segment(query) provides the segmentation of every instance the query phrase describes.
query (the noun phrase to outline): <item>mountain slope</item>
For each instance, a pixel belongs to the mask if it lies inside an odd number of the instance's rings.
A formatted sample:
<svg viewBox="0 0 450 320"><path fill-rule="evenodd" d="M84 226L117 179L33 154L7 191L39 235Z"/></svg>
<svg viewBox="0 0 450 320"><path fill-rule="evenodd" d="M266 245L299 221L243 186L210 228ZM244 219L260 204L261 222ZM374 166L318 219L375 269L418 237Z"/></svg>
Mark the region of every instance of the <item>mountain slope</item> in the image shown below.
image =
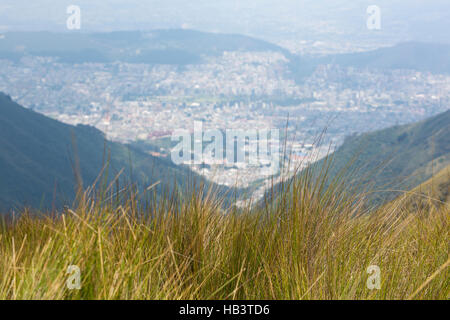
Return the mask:
<svg viewBox="0 0 450 320"><path fill-rule="evenodd" d="M125 145L106 141L103 134L95 128L87 126L72 126L64 124L22 107L15 103L7 96L0 92L0 210L25 205L36 207L49 208L54 204L59 206L65 203L70 203L74 198L77 179L73 172L80 171L84 187L90 186L99 175L110 154L108 175L111 179L124 168L122 183L133 181L144 187L148 186L156 182L161 181L160 191L164 186L171 186L175 183L184 184L189 176L204 181L186 169L177 167L170 162L151 156Z"/></svg>
<svg viewBox="0 0 450 320"><path fill-rule="evenodd" d="M356 174L353 178L363 185L371 185L373 189L384 190L408 190L418 185L431 177L435 173L450 163L450 110L421 122L408 125L394 127L374 132L347 138L343 145L332 155L333 163L330 175L334 175L348 166L347 172L355 170ZM381 192L373 196L378 199L391 198L395 195L390 192Z"/></svg>
<svg viewBox="0 0 450 320"><path fill-rule="evenodd" d="M395 206L400 207L404 210L411 212L429 212L433 209L439 209L439 208L449 211L450 207L450 164L436 173L429 179L417 186L403 193L391 202L387 202L382 206L382 210L386 210L390 207Z"/></svg>
<svg viewBox="0 0 450 320"><path fill-rule="evenodd" d="M313 164L298 175L302 175L311 172L315 174L322 174L326 171L327 181L325 185L335 183L333 179L337 178L350 193L364 193L367 199L378 204L394 199L404 191L410 190L429 179L437 172L450 165L450 110L423 121L407 125L397 126L382 130L349 137L345 140L344 144L327 157ZM277 198L282 192L283 184L278 184L274 189L274 194L266 193L266 201Z"/></svg>
<svg viewBox="0 0 450 320"><path fill-rule="evenodd" d="M447 205L450 205L450 165L441 170L436 174L431 177L430 179L418 186L411 191L414 193L421 194L432 198L441 203L447 203Z"/></svg>

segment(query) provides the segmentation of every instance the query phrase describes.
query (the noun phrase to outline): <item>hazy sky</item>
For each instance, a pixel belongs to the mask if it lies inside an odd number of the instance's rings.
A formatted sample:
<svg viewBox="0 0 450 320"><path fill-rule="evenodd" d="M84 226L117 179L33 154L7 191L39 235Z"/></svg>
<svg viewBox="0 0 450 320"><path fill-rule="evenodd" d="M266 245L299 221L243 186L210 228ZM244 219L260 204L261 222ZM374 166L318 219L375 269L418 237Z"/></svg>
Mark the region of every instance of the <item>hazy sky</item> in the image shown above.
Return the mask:
<svg viewBox="0 0 450 320"><path fill-rule="evenodd" d="M450 41L448 34L450 27L450 0L269 0L108 0L0 0L0 31L26 30L66 31L67 5L79 5L82 13L82 31L103 31L136 29L145 30L160 28L190 28L206 31L243 33L270 39L296 37L315 37L322 39L329 37L346 37L350 39L354 36L370 36L366 29L367 7L374 4L380 7L382 15L382 29L379 34L401 40Z"/></svg>

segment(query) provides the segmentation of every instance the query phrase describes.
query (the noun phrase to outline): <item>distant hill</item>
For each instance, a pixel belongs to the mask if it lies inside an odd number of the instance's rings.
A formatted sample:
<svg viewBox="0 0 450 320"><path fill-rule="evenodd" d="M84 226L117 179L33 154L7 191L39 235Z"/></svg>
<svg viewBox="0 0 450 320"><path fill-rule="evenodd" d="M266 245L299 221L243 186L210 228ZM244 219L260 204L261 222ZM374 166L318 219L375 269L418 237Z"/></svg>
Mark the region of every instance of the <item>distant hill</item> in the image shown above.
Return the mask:
<svg viewBox="0 0 450 320"><path fill-rule="evenodd" d="M398 44L393 47L383 48L367 52L329 56L322 61L341 65L362 68L391 69L409 69L426 72L439 73L450 73L450 44L444 44L424 43L412 42Z"/></svg>
<svg viewBox="0 0 450 320"><path fill-rule="evenodd" d="M184 65L202 62L202 57L218 55L226 51L271 51L289 53L280 47L264 41L240 35L208 33L190 30L175 29L173 30L157 30L149 32L128 31L86 34L82 33L19 32L6 33L5 38L0 40L0 58L19 61L21 57L28 55L57 57L60 62L71 63L85 63L92 62L105 63L117 61L135 63Z"/></svg>
<svg viewBox="0 0 450 320"><path fill-rule="evenodd" d="M117 173L124 169L121 182L135 182L143 188L147 187L159 181L162 183L155 189L161 190L174 184L184 185L189 178L200 182L205 180L186 169L175 166L172 162L153 157L126 145L106 141L102 132L90 126L71 126L46 117L31 110L24 108L12 101L9 96L0 92L0 210L4 210L25 205L37 208L50 208L53 204L60 206L73 201L78 180L74 173L80 171L84 187L90 186L100 173L103 166L108 159L108 151L111 155L108 174L110 179L115 177Z"/></svg>
<svg viewBox="0 0 450 320"><path fill-rule="evenodd" d="M348 67L376 69L382 70L405 69L442 74L450 74L450 44L443 44L412 42L406 42L392 47L382 48L376 50L365 52L347 54L331 55L319 58L315 57L297 57L291 59L291 71L296 80L300 81L313 72L318 65L329 64L334 64Z"/></svg>

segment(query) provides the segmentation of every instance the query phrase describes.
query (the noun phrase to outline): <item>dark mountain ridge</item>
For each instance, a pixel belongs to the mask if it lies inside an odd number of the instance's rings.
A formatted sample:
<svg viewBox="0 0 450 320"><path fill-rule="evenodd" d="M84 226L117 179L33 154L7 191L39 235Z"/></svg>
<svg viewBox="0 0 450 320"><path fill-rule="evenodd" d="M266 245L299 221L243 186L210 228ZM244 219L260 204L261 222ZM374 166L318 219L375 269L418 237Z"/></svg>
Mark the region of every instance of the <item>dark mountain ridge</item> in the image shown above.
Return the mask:
<svg viewBox="0 0 450 320"><path fill-rule="evenodd" d="M144 188L161 181L161 184L156 188L158 192L167 187L171 188L175 185L185 185L190 178L199 182L207 182L189 170L175 166L172 162L149 155L129 146L106 140L103 133L93 127L81 125L73 126L62 123L20 106L7 95L0 93L0 210L6 210L25 205L44 209L65 204L71 204L75 196L79 173L85 187L90 186L100 174L103 168L107 163L110 180L123 169L122 183L132 182Z"/></svg>

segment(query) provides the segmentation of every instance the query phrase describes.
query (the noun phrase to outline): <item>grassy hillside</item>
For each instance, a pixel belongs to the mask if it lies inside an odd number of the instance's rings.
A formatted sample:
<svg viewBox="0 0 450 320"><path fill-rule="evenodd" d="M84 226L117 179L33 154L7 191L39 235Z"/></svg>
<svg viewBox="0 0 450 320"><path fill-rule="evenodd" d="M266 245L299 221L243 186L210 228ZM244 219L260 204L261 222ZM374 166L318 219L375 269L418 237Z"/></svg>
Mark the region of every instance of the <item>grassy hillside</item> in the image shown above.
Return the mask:
<svg viewBox="0 0 450 320"><path fill-rule="evenodd" d="M298 173L299 176L307 174L312 170L321 176L327 175L327 185L333 185L340 180L350 192L362 193L372 205L379 205L397 197L419 185L450 164L450 110L423 121L407 125L393 127L373 132L347 137L343 145L330 155L311 165L305 170ZM264 202L276 198L280 201L286 201L278 196L284 193L283 188L290 186L289 179L287 183L280 183L267 193Z"/></svg>
<svg viewBox="0 0 450 320"><path fill-rule="evenodd" d="M420 192L424 192L431 195L434 198L444 203L450 203L450 166L448 166L442 170L426 182L418 187L416 190Z"/></svg>
<svg viewBox="0 0 450 320"><path fill-rule="evenodd" d="M227 205L224 196L206 186L192 189L179 198L180 189L173 183L167 192L157 195L159 190L151 189L145 196L145 207L138 191L132 188L123 189L121 201L115 201L116 190L110 188L99 197L87 187L77 201L62 210L51 213L34 210L19 210L0 219L0 299L353 299L449 299L450 260L448 248L450 212L447 206L437 206L435 199L424 197L425 205L410 205L417 192L407 192L393 201L371 210L366 195L354 191L345 176L332 174L327 163L321 162L281 185L278 200L259 206L240 208ZM16 105L2 95L1 112L10 115L0 117L2 132L1 151L2 176L10 179L0 181L2 197L12 190L29 192L30 186L44 188L51 186L47 170L54 173L56 177L69 179L63 159L60 155L71 142L70 131L74 131L77 138L81 170L91 170L93 162L102 162L96 151L103 138L96 130L88 127L73 128L46 118ZM428 163L448 151L448 113L414 125L399 127L350 139L345 147L358 153L363 142L367 164L373 165L371 155L379 162L380 151L392 150L403 160L390 169L407 168L403 173L418 171L419 163ZM67 286L69 265L80 269L80 288L73 290ZM124 163L126 147L108 142L112 155L119 154L112 167L116 168ZM368 269L376 265L380 271L379 288L370 288ZM433 178L445 192L445 170ZM136 153L132 157L144 166L150 158ZM429 144L439 147L439 152L429 148ZM14 125L21 118L24 126ZM156 173L163 177L166 171ZM389 191L394 198L398 193Z"/></svg>
<svg viewBox="0 0 450 320"><path fill-rule="evenodd" d="M447 209L450 210L450 165L449 165L434 175L428 180L415 188L409 194L410 204L414 210L418 206L428 206L430 202L437 206L447 206Z"/></svg>
<svg viewBox="0 0 450 320"><path fill-rule="evenodd" d="M435 173L450 164L450 110L418 123L390 128L347 138L343 145L331 156L330 176L345 174L352 180L353 184L362 187L370 188L372 193L368 197L382 201L393 199L396 193L392 190L409 190L430 178ZM328 160L323 160L317 166L321 165ZM391 190L386 193L382 190Z"/></svg>
<svg viewBox="0 0 450 320"><path fill-rule="evenodd" d="M286 191L280 198L291 200L269 204L261 208L245 209L222 209L222 198L197 192L179 202L167 194L159 203L151 202L145 210L136 203L136 198L131 192L123 205L98 201L88 196L61 215L49 216L27 211L0 224L0 299L270 299L449 299L450 260L448 251L450 211L434 206L412 210L400 199L368 214L363 199L352 193L341 183L328 188L314 171L293 180L290 191ZM78 290L70 290L65 283L69 280L68 267L74 265L80 268L80 286ZM379 266L380 280L378 288L368 288L368 266Z"/></svg>
<svg viewBox="0 0 450 320"><path fill-rule="evenodd" d="M175 184L186 184L189 178L204 181L188 170L177 167L170 162L146 154L122 144L106 141L103 134L95 128L86 126L72 126L64 124L22 107L15 103L7 96L0 93L0 208L4 210L25 205L47 208L73 202L77 185L81 184L85 187L92 185L101 172L104 178L111 182L117 174L124 170L120 178L120 185L133 181L143 188L162 182L156 189L161 191L164 187L171 187Z"/></svg>

